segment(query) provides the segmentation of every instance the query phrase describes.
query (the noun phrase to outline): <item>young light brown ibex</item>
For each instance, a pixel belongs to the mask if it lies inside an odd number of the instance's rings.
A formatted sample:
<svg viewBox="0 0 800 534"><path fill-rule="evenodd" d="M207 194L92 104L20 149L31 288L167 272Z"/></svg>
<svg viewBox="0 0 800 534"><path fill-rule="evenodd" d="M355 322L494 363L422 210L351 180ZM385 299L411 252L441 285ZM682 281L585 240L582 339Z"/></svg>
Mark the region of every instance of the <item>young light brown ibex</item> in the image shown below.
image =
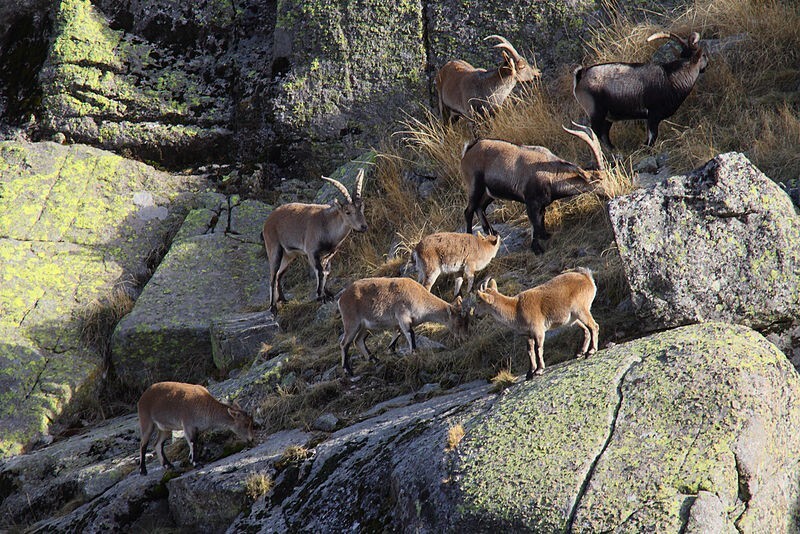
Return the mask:
<svg viewBox="0 0 800 534"><path fill-rule="evenodd" d="M140 456L140 474L146 475L147 471L145 459L146 451L152 432L157 429L158 437L154 448L161 465L166 468L174 468L164 454L164 441L171 437L174 430L182 430L189 447L189 459L193 466L197 466L200 454L199 432L212 429L231 430L241 439L249 442L254 439L252 418L235 403L230 405L217 401L204 386L175 382L159 382L151 385L142 395L138 403L138 414L141 433Z"/></svg>
<svg viewBox="0 0 800 534"><path fill-rule="evenodd" d="M603 193L601 182L606 174L605 163L599 141L589 127L572 123L578 129L562 129L587 143L593 154L597 170L588 170L558 157L545 147L518 145L505 141L490 139L476 140L466 144L462 153L461 168L467 191L468 204L465 210L466 231L471 234L473 218L476 210L484 232L496 235L485 214L486 207L495 199L511 200L525 203L528 217L532 228L531 249L536 254L545 252L538 239L548 239L550 235L545 228L544 222L545 208L556 200L588 192Z"/></svg>
<svg viewBox="0 0 800 534"><path fill-rule="evenodd" d="M578 356L587 356L597 352L599 328L591 314L590 309L596 294L596 287L591 270L583 268L579 268L574 271L560 274L543 284L520 293L512 297L504 295L498 291L496 282L491 278L479 288L476 310L477 315L491 314L495 319L528 339L529 369L525 379L530 380L533 376L542 374L544 370L543 348L546 331L560 326L578 324L584 331L584 340Z"/></svg>
<svg viewBox="0 0 800 534"><path fill-rule="evenodd" d="M419 283L409 278L366 278L354 282L343 291L339 298L338 305L343 322L344 332L340 342L342 366L348 375L353 375L348 352L350 345L354 342L363 356L371 361L377 360L366 347L365 340L372 328L389 329L396 327L405 335L411 352L417 349L413 327L424 322L435 322L446 325L451 333L460 338L467 335L469 318L468 313L462 309L462 300L460 296L451 304L435 296Z"/></svg>
<svg viewBox="0 0 800 534"><path fill-rule="evenodd" d="M465 276L467 280L466 294L470 292L473 286L475 273L485 268L497 254L501 242L500 237L495 235L484 236L479 232L477 236L465 233L443 232L429 235L420 240L412 253L418 274L418 280L429 292L440 274L464 273L455 279L454 297L459 295Z"/></svg>
<svg viewBox="0 0 800 534"><path fill-rule="evenodd" d="M366 232L368 228L364 214L364 206L361 194L364 175L363 170L359 170L355 184L353 197L351 197L346 187L336 180L322 176L323 180L330 182L342 193L346 203L340 203L337 198L332 205L293 203L283 205L277 208L269 215L264 223L262 235L267 253L270 270L270 311L276 312L278 303L286 301L281 286L281 278L294 259L302 255L306 257L317 281L316 295L318 300L326 301L332 299L332 294L325 288L330 271L330 261L351 231Z"/></svg>
<svg viewBox="0 0 800 534"><path fill-rule="evenodd" d="M452 113L456 117L462 116L472 121L477 113L492 111L501 105L512 91L517 82L529 82L540 76L540 71L519 54L506 38L496 35L491 35L483 40L495 39L500 42L493 46L502 50L503 62L496 70L487 71L486 69L476 68L464 60L451 60L438 71L435 82L437 88L440 113L443 121L450 122Z"/></svg>
<svg viewBox="0 0 800 534"><path fill-rule="evenodd" d="M706 68L708 60L703 48L699 46L700 35L696 32L691 34L687 40L673 33L657 32L648 37L647 42L662 38L672 39L681 46L680 58L667 63L607 63L578 68L574 72L573 94L589 117L592 128L606 146L613 148L609 135L612 121L619 121L643 119L647 121L648 136L646 143L651 146L656 142L660 122L673 115L691 92L698 77Z"/></svg>

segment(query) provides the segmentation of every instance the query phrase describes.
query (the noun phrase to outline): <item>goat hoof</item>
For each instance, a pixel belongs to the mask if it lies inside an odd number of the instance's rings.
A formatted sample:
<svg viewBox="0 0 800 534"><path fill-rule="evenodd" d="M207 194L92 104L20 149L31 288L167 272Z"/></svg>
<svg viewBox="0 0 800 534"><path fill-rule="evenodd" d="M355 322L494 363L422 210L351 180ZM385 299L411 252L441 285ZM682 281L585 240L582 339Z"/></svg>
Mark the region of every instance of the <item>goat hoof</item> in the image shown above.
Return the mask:
<svg viewBox="0 0 800 534"><path fill-rule="evenodd" d="M140 474L144 476L145 476L149 473L147 473L147 469L144 467L143 466L140 470Z"/></svg>
<svg viewBox="0 0 800 534"><path fill-rule="evenodd" d="M543 374L544 370L543 368L537 368L534 373L535 375L540 376Z"/></svg>
<svg viewBox="0 0 800 534"><path fill-rule="evenodd" d="M533 378L534 374L532 371L528 371L526 375L526 380L531 380Z"/></svg>

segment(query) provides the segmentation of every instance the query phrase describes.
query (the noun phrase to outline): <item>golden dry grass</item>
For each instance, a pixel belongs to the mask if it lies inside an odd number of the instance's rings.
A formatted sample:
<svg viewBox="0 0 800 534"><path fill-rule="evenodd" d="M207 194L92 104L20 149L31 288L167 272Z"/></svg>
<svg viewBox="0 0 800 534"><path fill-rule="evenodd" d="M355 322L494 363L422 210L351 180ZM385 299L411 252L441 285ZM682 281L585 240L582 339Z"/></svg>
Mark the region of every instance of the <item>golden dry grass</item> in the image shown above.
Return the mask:
<svg viewBox="0 0 800 534"><path fill-rule="evenodd" d="M254 501L271 491L274 486L274 482L269 474L259 473L251 473L245 481L245 486L248 497Z"/></svg>
<svg viewBox="0 0 800 534"><path fill-rule="evenodd" d="M451 451L455 449L463 438L465 434L465 430L462 424L458 424L448 429L446 450Z"/></svg>
<svg viewBox="0 0 800 534"><path fill-rule="evenodd" d="M653 31L668 30L683 34L693 31L728 45L710 50L710 65L679 112L661 125L659 140L654 148L643 147L644 126L634 122L618 123L611 132L618 149L603 185L611 198L631 191L635 180L634 164L645 157L666 152L675 173L691 170L722 151L743 150L768 176L780 180L800 176L800 117L800 3L775 0L697 0L689 9L677 13L648 15L647 22L633 22L608 1L609 23L596 31L587 43L584 64L608 60L646 61L661 43L644 42ZM376 332L367 342L381 363L367 363L353 350L353 367L361 379L353 384L338 372L332 380L319 378L339 363L340 319L335 311L317 319L318 303L306 301L314 289L304 265L285 280L296 299L280 310L285 333L271 350L294 353L284 370L299 377L291 388L273 390L259 410L268 429L307 426L323 411L332 411L345 420L356 420L361 411L379 401L413 390L430 381L452 384L501 376L505 384L528 369L526 340L500 327L490 318L474 318L469 339L456 343L440 325L423 325L417 332L449 345L449 350L402 356L384 350L392 334ZM400 276L415 242L431 232L462 230L466 199L459 168L462 145L473 138L473 131L463 120L447 127L431 112L419 109L379 148L374 181L365 205L370 232L351 236L333 263L333 290L361 276ZM599 291L592 310L600 325L600 345L637 336L637 323L623 303L630 293L606 210L606 200L587 194L554 203L546 211L546 226L554 234L539 257L525 250L496 258L475 282L492 275L503 293L513 294L538 284L567 269L582 266L592 268ZM483 117L474 128L480 135L525 144L545 146L563 158L583 165L592 162L587 146L561 129L584 115L573 99L571 67L565 65L546 83L533 84L513 95L493 117ZM574 357L583 335L577 327L550 338L544 350L548 366ZM530 230L523 204L497 201L489 219ZM408 175L436 177L431 195L421 199ZM433 291L447 300L452 290L452 277L443 277Z"/></svg>

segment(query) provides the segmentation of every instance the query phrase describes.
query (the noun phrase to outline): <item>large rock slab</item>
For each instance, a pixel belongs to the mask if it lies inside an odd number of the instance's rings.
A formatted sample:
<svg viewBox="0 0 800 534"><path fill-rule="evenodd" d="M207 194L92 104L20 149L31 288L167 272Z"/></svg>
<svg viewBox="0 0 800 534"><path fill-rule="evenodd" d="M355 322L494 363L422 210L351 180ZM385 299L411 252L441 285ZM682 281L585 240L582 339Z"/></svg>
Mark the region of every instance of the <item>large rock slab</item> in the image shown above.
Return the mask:
<svg viewBox="0 0 800 534"><path fill-rule="evenodd" d="M268 269L260 234L261 226L271 208L259 202L207 193L203 205L190 213L173 241L169 251L144 289L133 310L119 322L112 337L112 359L116 373L126 384L143 389L153 381L168 380L196 382L205 380L215 369L212 353L211 323L228 316L250 311L264 305L268 289Z"/></svg>
<svg viewBox="0 0 800 534"><path fill-rule="evenodd" d="M99 145L108 149L129 151L141 158L174 165L224 159L231 154L233 103L230 97L230 64L224 57L228 48L220 45L230 38L237 10L227 1L205 3L201 9L194 9L169 1L149 2L146 7L134 2L91 2L87 0L66 0L55 5L53 17L53 38L39 77L41 88L41 126L45 133L63 133L69 140Z"/></svg>
<svg viewBox="0 0 800 534"><path fill-rule="evenodd" d="M163 234L179 221L201 181L190 177L176 177L98 149L77 145L67 147L52 143L1 142L0 147L0 369L0 456L17 453L40 437L68 404L79 410L86 395L91 394L104 365L103 355L80 340L84 314L89 306L110 294L115 285L147 276L149 252L163 246Z"/></svg>
<svg viewBox="0 0 800 534"><path fill-rule="evenodd" d="M790 399L800 399L800 378L785 356L753 329L715 322L675 329L601 351L594 357L551 367L542 377L514 386L498 397L490 396L485 386L452 392L416 405L391 410L334 433L287 482L278 477L274 496L255 502L249 515L240 517L228 531L276 532L307 528L318 531L368 530L373 526L390 524L403 531L426 532L494 531L565 532L673 532L710 525L719 532L784 532L796 530L800 492L800 436L785 430L800 424L800 406ZM461 423L466 433L453 452L446 451L448 428Z"/></svg>
<svg viewBox="0 0 800 534"><path fill-rule="evenodd" d="M742 154L730 153L718 156L688 175L672 177L661 183L612 200L609 204L610 217L637 314L648 328L656 329L700 321L723 320L763 328L779 323L788 323L800 317L800 220L787 194L754 166Z"/></svg>

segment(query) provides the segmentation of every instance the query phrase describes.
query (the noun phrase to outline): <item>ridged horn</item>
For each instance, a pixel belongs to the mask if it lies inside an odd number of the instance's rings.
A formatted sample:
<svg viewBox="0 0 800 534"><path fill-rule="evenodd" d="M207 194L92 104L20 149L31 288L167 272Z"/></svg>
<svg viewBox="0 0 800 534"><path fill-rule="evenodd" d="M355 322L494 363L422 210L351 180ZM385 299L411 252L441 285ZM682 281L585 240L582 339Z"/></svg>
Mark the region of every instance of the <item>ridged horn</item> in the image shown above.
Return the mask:
<svg viewBox="0 0 800 534"><path fill-rule="evenodd" d="M333 184L343 195L348 203L353 203L352 199L346 187L340 182L334 179L325 176L321 176L322 179L327 181Z"/></svg>

